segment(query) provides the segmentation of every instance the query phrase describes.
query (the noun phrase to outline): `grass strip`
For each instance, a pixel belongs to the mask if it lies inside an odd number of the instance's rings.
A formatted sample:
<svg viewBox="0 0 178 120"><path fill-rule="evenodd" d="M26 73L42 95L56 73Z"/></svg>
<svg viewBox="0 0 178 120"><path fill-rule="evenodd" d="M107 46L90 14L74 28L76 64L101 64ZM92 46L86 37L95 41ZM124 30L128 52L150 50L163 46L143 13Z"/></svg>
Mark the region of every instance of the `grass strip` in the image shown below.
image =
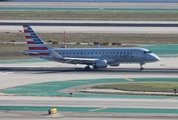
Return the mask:
<svg viewBox="0 0 178 120"><path fill-rule="evenodd" d="M3 20L88 20L96 20L115 21L178 21L178 17L177 12L110 12L92 11L51 11L0 11L0 19Z"/></svg>
<svg viewBox="0 0 178 120"><path fill-rule="evenodd" d="M113 89L117 90L132 91L147 92L173 92L173 90L174 88L178 90L178 83L119 83L115 84L111 84L103 85L98 85L91 88L104 89Z"/></svg>
<svg viewBox="0 0 178 120"><path fill-rule="evenodd" d="M178 39L178 34L124 34L98 33L67 33L66 35L66 39L67 43L76 43L72 45L67 45L68 48L79 48L83 47L87 48L92 47L96 47L96 45L87 44L83 45L80 44L83 43L92 43L96 42L100 43L102 48L103 47L111 47L109 48L116 47L125 47L123 46L130 47L134 47L138 45L142 45L142 46L150 44L178 44L177 37ZM25 56L18 52L20 50L28 50L26 43L25 36L24 38L24 33L0 33L0 49L1 47L0 56L0 60L22 59L28 59L33 57ZM61 33L38 33L41 38L48 44L53 47L59 47L59 48L63 45L59 44L51 44L54 42L59 42L63 44L63 34ZM151 51L155 52L160 50L163 54L165 50L160 49L160 47L148 47L148 49L152 48L153 50ZM110 44L115 43L119 43L123 44L119 46L117 45L111 45L105 44L107 45L103 45L101 44L108 43ZM18 43L18 44L15 42L23 42L23 44ZM174 46L175 50L176 52L177 48L178 47ZM169 47L169 51L170 51L173 47Z"/></svg>
<svg viewBox="0 0 178 120"><path fill-rule="evenodd" d="M177 41L178 35L178 34L130 34L112 33L66 33L66 42L70 42L83 43L99 42L101 44L105 42L109 42L110 43L115 42L119 42L123 44L178 44L178 39ZM18 42L26 42L25 38L24 33L0 33L0 43L9 42L13 42L11 41ZM38 35L42 38L44 42L52 41L61 42L63 43L64 37L63 33L38 33Z"/></svg>

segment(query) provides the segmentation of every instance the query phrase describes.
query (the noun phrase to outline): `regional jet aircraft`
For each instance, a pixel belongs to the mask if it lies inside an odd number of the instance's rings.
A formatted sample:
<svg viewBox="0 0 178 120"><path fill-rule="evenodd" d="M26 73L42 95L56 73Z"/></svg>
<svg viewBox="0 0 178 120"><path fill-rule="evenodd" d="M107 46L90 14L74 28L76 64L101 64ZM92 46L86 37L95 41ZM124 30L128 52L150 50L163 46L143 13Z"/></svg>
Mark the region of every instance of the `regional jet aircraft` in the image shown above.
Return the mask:
<svg viewBox="0 0 178 120"><path fill-rule="evenodd" d="M140 65L140 70L141 70L145 69L141 66L145 64L145 63L149 63L159 61L160 59L159 57L147 49L143 48L54 48L49 46L43 42L41 38L37 35L29 25L23 25L25 35L29 50L24 51L23 54L25 54L31 56L39 57L40 58L58 62L74 64L82 64L86 65L85 70L90 70L90 66L93 66L93 69L103 68L107 68L108 64L110 66L119 66L121 62L122 63L139 63Z"/></svg>

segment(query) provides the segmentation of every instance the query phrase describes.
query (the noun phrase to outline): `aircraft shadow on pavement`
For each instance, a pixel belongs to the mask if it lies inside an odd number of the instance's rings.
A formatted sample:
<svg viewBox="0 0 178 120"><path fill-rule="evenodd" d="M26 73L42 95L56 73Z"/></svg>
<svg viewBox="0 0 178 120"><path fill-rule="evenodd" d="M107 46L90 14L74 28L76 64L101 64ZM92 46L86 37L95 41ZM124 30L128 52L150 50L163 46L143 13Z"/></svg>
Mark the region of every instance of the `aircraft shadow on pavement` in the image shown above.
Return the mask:
<svg viewBox="0 0 178 120"><path fill-rule="evenodd" d="M159 73L166 74L178 74L178 68L173 68L175 69L169 68L145 68L145 70L141 71L140 72L139 68L114 68L98 69L91 69L90 71L86 71L84 68L72 67L74 68L70 67L72 68L66 67L58 67L50 68L46 67L34 68L30 67L29 69L24 67L18 67L14 68L6 67L0 67L0 71L12 71L19 72L17 71L22 72L33 72L33 74L42 74L55 73L70 72L77 73L81 72L86 73L116 73L121 72L119 73L129 72L127 73L131 72L134 73L132 72L139 73L145 73L149 74L147 73L155 74Z"/></svg>
<svg viewBox="0 0 178 120"><path fill-rule="evenodd" d="M57 70L47 71L43 71L35 73L33 74L43 74L58 73L64 72L79 73L95 73L93 74L102 73L112 73L110 74L115 73L113 74L118 73L132 73L147 74L160 74L158 73L163 74L178 74L178 69L174 70L176 69L170 70L170 69L168 70L163 69L165 70L163 70L154 68L152 69L146 69L142 71L138 70L140 69L134 68L136 69L132 68L126 68L122 69L124 68L120 69L119 68L115 69L117 68L112 69L112 68L105 69L101 69L95 70L91 69L90 71L86 71L85 69L81 68L75 68L77 69L61 70Z"/></svg>

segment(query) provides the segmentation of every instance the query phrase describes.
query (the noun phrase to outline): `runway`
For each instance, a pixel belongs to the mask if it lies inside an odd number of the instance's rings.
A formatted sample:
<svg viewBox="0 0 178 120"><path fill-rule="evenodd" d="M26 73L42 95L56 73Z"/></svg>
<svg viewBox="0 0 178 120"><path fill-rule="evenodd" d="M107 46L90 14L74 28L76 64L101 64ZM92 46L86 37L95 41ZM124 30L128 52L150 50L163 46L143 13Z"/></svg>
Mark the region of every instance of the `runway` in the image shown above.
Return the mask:
<svg viewBox="0 0 178 120"><path fill-rule="evenodd" d="M84 71L84 65L76 65L66 64L54 62L44 62L38 63L40 62L17 63L1 64L0 67L1 71L0 72L1 77L0 82L4 84L0 84L0 89L2 89L13 86L17 86L27 84L43 82L59 80L60 78L60 81L69 80L83 79L87 78L91 79L104 78L136 78L163 77L167 78L168 77L174 78L178 77L178 59L177 57L173 58L169 57L167 58L161 58L161 61L154 63L149 63L144 65L145 70L140 72L139 68L140 68L139 64L122 64L118 67L109 67L105 69L94 70L88 71ZM10 84L6 81L11 81L12 84ZM13 81L11 80L13 77Z"/></svg>
<svg viewBox="0 0 178 120"><path fill-rule="evenodd" d="M29 109L33 111L39 109L39 112L18 112L12 111L8 113L9 117L6 116L7 112L0 112L1 118L11 118L15 119L20 118L34 118L29 116L33 114L35 119L39 119L48 117L51 119L52 116L43 115L47 112L47 108L56 107L62 111L69 111L67 112L59 112L55 117L63 120L67 120L73 117L81 119L81 118L86 119L92 116L96 119L100 119L99 115L100 116L107 116L104 118L113 119L123 119L126 115L128 120L139 118L146 120L147 118L160 120L158 119L168 118L173 120L177 118L177 113L171 113L177 111L177 103L178 105L177 97L169 96L161 97L163 96L151 97L147 96L138 98L131 97L113 98L110 97L106 98L94 98L72 97L51 97L21 96L11 95L0 92L0 105L3 109L7 109L9 107L2 107L5 106L13 106L9 109L18 109L18 106L23 106L19 108L25 110ZM84 65L76 65L65 64L53 62L43 62L21 63L17 63L1 64L1 69L4 68L0 71L1 81L0 88L1 90L6 88L24 85L33 84L44 82L48 82L59 81L67 82L71 81L78 82L75 80L80 80L84 83L88 82L86 79L117 78L178 78L178 68L177 64L178 58L166 58L161 58L160 62L153 63L144 65L145 69L144 71L139 71L139 64L124 64L119 67L109 67L108 69L98 70L84 71ZM125 113L121 113L118 111L122 111L125 110ZM134 113L134 111L139 111L138 113ZM73 88L74 92L77 88ZM68 114L71 112L76 114ZM82 112L86 111L86 113L80 113ZM35 108L32 106L38 106ZM44 107L37 108L41 106ZM148 116L151 115L152 117ZM78 110L78 112L75 111Z"/></svg>

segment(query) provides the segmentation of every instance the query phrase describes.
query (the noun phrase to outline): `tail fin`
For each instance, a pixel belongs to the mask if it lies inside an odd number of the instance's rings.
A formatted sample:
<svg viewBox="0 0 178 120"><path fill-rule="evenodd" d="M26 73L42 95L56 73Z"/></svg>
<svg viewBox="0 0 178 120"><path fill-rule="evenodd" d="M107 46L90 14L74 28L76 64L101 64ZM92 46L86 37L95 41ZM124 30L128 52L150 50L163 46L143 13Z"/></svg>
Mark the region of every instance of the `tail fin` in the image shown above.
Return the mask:
<svg viewBox="0 0 178 120"><path fill-rule="evenodd" d="M34 56L44 56L48 55L46 56L50 55L49 50L48 52L48 47L42 40L33 30L29 25L23 25L24 33L26 38L27 46L28 44L28 49L31 51L36 51L40 54L34 54L32 53L29 55Z"/></svg>

